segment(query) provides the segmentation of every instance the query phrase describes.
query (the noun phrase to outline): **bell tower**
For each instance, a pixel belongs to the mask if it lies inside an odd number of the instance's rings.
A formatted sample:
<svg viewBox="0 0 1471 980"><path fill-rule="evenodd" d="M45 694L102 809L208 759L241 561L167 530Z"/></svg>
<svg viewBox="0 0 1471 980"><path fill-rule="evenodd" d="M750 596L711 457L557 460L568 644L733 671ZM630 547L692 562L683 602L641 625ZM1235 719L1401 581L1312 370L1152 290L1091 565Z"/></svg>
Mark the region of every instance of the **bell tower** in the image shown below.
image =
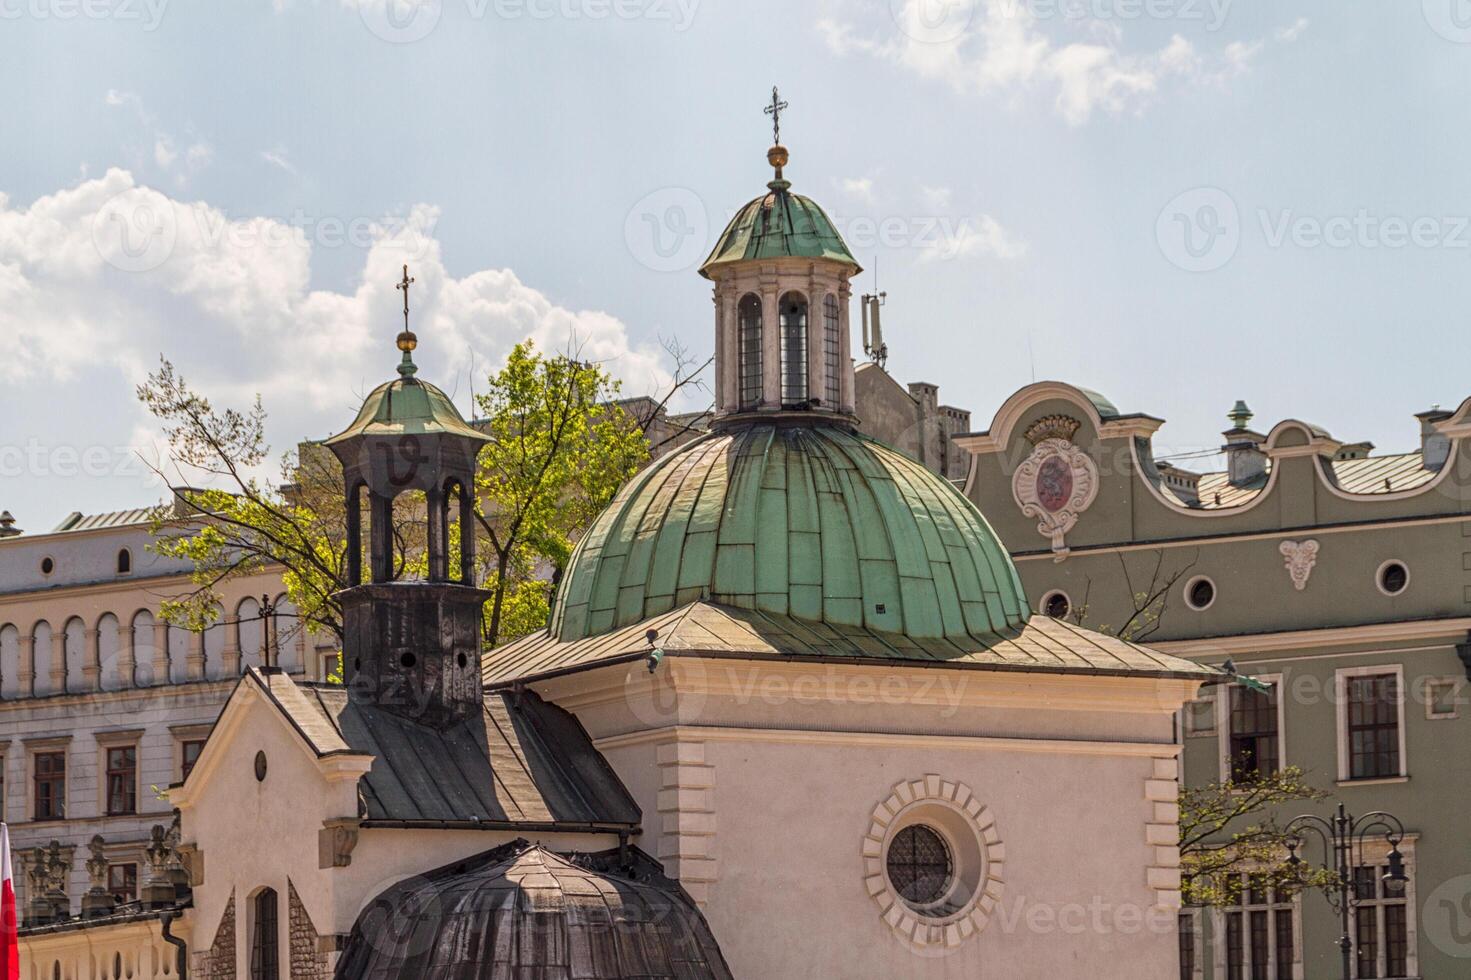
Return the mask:
<svg viewBox="0 0 1471 980"><path fill-rule="evenodd" d="M449 725L479 710L483 698L479 662L482 607L489 594L475 587L474 481L477 456L488 437L468 425L443 391L417 378L412 355L418 340L408 328L408 289L413 282L405 265L402 282L405 327L396 340L402 355L397 378L371 391L351 426L324 442L342 464L346 502L347 572L349 587L338 593L344 614L344 680L351 697L428 725ZM412 519L424 518L427 572L422 579L406 580L396 546ZM368 582L363 582L363 497L368 508ZM422 491L424 511L408 512L400 496L409 491ZM457 545L458 561L450 561Z"/></svg>
<svg viewBox="0 0 1471 980"><path fill-rule="evenodd" d="M698 271L713 283L716 314L715 426L777 415L854 426L854 384L849 323L850 279L861 271L831 220L814 200L792 192L784 173L791 154L780 142L781 112L789 106L773 87L771 102L763 110L772 117L774 141L766 156L775 173L765 193L740 209L717 240L717 245Z"/></svg>

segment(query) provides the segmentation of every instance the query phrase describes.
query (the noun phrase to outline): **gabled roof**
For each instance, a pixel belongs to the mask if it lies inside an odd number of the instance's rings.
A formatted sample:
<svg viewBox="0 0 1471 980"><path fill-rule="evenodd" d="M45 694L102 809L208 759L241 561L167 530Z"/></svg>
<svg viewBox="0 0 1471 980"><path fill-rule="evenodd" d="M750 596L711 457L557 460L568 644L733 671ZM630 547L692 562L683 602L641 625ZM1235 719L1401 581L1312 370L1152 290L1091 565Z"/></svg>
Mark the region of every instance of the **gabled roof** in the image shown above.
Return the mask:
<svg viewBox="0 0 1471 980"><path fill-rule="evenodd" d="M666 654L758 660L821 660L828 663L881 664L1029 672L1219 680L1224 676L1214 669L1044 616L1033 616L1024 627L991 634L987 642L964 642L948 638L922 639L857 627L839 626L754 610L697 602L607 634L561 643L549 632L543 631L483 655L483 679L491 686L645 657L656 648Z"/></svg>
<svg viewBox="0 0 1471 980"><path fill-rule="evenodd" d="M343 686L326 684L298 684L285 674L251 668L245 673L206 743L205 752L185 785L192 794L196 780L206 776L214 740L235 728L234 713L250 700L239 695L246 685L258 691L319 761L338 760L357 775L361 818L393 825L471 825L530 831L638 828L642 812L575 718L531 692L487 694L483 712L445 730L417 724L381 708L353 700Z"/></svg>

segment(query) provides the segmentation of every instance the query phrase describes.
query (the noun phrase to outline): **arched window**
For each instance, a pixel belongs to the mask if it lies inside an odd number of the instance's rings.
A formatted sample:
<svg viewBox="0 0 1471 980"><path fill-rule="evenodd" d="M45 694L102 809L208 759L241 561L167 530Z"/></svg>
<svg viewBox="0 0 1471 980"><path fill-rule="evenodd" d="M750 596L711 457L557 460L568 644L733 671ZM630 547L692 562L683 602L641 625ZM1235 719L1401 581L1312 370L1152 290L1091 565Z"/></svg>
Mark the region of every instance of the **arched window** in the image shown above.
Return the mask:
<svg viewBox="0 0 1471 980"><path fill-rule="evenodd" d="M784 407L808 400L807 337L808 305L806 299L796 292L784 294L779 304L781 345L780 349L781 385L781 400Z"/></svg>
<svg viewBox="0 0 1471 980"><path fill-rule="evenodd" d="M762 310L760 298L754 294L747 294L740 301L738 313L739 335L739 404L742 409L754 408L759 404L762 392Z"/></svg>
<svg viewBox="0 0 1471 980"><path fill-rule="evenodd" d="M252 901L252 928L250 962L250 980L280 980L279 962L277 894L273 889L265 888L255 895Z"/></svg>
<svg viewBox="0 0 1471 980"><path fill-rule="evenodd" d="M131 554L129 550L125 548L119 551L117 555L116 569L118 574L129 574L132 570Z"/></svg>
<svg viewBox="0 0 1471 980"><path fill-rule="evenodd" d="M824 349L825 387L824 401L827 407L836 409L840 407L840 318L838 301L834 295L828 294L824 299Z"/></svg>

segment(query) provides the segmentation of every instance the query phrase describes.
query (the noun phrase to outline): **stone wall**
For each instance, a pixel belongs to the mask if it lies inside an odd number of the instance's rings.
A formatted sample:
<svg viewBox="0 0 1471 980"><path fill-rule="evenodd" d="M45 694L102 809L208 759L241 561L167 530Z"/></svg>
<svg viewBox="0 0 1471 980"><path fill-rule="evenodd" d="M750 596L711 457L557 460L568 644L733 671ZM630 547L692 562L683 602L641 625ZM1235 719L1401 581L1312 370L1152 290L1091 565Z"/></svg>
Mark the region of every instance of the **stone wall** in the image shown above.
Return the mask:
<svg viewBox="0 0 1471 980"><path fill-rule="evenodd" d="M231 980L235 977L236 955L236 922L235 899L233 893L226 906L212 944L207 951L194 953L194 962L190 972L194 980Z"/></svg>
<svg viewBox="0 0 1471 980"><path fill-rule="evenodd" d="M288 878L289 904L290 977L294 980L327 980L329 974L326 954L320 950L319 936L292 882Z"/></svg>

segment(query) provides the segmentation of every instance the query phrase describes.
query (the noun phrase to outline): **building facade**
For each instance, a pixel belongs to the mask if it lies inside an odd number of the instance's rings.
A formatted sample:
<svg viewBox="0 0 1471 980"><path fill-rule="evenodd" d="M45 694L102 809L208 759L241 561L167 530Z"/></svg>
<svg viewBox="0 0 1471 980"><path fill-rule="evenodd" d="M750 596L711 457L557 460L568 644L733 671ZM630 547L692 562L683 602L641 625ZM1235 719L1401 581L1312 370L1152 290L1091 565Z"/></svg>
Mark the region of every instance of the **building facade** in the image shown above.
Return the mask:
<svg viewBox="0 0 1471 980"><path fill-rule="evenodd" d="M1353 815L1387 810L1404 822L1408 886L1394 894L1381 881L1390 850L1380 833L1358 859L1351 932L1354 977L1456 979L1471 971L1471 856L1461 801L1471 776L1471 714L1466 707L1471 646L1471 405L1418 414L1419 448L1377 456L1368 444L1342 442L1320 427L1289 419L1261 434L1242 402L1230 411L1219 472L1194 472L1153 457L1152 440L1161 419L1121 412L1097 393L1050 381L1022 388L1002 405L988 429L959 439L974 454L966 489L1011 551L1034 609L1057 618L1133 638L1203 664L1225 664L1272 685L1266 694L1237 685L1217 687L1182 713L1179 724L1186 783L1203 786L1294 766L1330 798L1273 813L1283 823L1304 810L1326 815L1341 801ZM1319 978L1339 975L1338 919L1320 893L1289 896L1250 886L1235 908L1186 910L1181 937L1181 978ZM1310 842L1303 857L1321 862L1321 846Z"/></svg>
<svg viewBox="0 0 1471 980"><path fill-rule="evenodd" d="M11 517L0 540L0 813L9 825L19 873L17 898L29 921L43 922L60 914L42 901L47 888L37 854L55 840L66 869L59 889L71 914L78 913L91 883L86 865L96 837L109 863L107 889L121 904L138 900L152 826L170 823L172 809L162 792L191 768L217 715L244 668L260 664L266 625L260 618L260 598L270 596L280 604L271 646L292 673L316 675L322 668L314 643L297 627L278 575L264 574L229 583L221 590L227 609L211 627L195 633L162 621L160 603L189 592L188 566L150 551L149 510L140 509L95 515L72 514L51 532L22 533Z"/></svg>

